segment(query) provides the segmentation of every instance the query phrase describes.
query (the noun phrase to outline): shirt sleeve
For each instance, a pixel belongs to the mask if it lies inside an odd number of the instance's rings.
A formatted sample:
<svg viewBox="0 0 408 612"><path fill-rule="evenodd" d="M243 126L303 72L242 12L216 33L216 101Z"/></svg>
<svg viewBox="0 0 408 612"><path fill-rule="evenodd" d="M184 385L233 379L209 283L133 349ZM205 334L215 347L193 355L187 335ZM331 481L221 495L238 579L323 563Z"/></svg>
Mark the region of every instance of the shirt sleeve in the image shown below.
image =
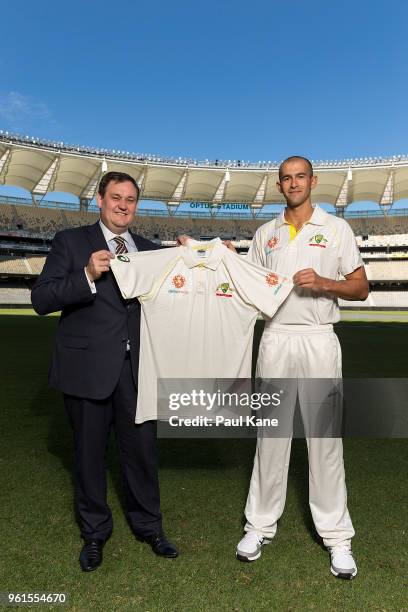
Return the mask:
<svg viewBox="0 0 408 612"><path fill-rule="evenodd" d="M345 222L338 254L339 260L339 271L342 276L345 276L363 265L363 261L359 250L356 241L353 231L347 222Z"/></svg>
<svg viewBox="0 0 408 612"><path fill-rule="evenodd" d="M96 287L94 282L89 279L87 271L85 265L84 270L85 276L91 290L92 294L98 293L97 292Z"/></svg>
<svg viewBox="0 0 408 612"><path fill-rule="evenodd" d="M148 298L154 291L155 287L159 287L161 283L168 274L168 270L173 264L178 257L180 247L164 249L150 251L141 251L119 255L112 260L110 265L122 295L125 299L136 298Z"/></svg>
<svg viewBox="0 0 408 612"><path fill-rule="evenodd" d="M265 266L264 251L262 248L261 232L259 228L255 233L255 234L252 240L246 257L246 260L261 266Z"/></svg>
<svg viewBox="0 0 408 612"><path fill-rule="evenodd" d="M257 310L270 317L274 315L279 307L288 296L293 287L293 283L291 279L271 270L258 265L228 250L226 252L224 261L233 282L236 291L245 302L254 306Z"/></svg>

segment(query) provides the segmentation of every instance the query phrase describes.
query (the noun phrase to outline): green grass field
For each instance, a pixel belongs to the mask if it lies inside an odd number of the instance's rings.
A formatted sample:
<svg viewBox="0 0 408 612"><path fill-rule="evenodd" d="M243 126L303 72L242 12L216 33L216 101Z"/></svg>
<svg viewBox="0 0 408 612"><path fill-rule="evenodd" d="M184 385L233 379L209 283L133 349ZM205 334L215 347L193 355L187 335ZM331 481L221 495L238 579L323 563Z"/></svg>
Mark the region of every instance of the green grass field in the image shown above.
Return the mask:
<svg viewBox="0 0 408 612"><path fill-rule="evenodd" d="M115 520L114 534L104 549L104 563L95 573L83 574L77 562L81 544L74 518L71 473L73 457L72 441L59 394L47 388L47 370L57 318L42 318L19 312L0 315L2 347L1 388L1 516L0 591L39 592L67 592L69 600L68 610L206 611L311 610L408 610L407 587L407 496L408 450L407 440L345 440L345 456L350 510L357 535L353 545L360 573L353 582L338 581L330 575L328 555L316 540L307 503L307 457L304 440L294 440L286 508L274 542L264 549L261 560L247 565L235 560L235 547L242 534L243 514L253 457L254 442L250 440L159 440L162 505L166 530L182 552L176 561L155 557L148 546L133 539L122 510L123 492L113 441L109 457L109 500ZM345 377L407 377L408 324L360 323L341 323L337 330L342 343Z"/></svg>

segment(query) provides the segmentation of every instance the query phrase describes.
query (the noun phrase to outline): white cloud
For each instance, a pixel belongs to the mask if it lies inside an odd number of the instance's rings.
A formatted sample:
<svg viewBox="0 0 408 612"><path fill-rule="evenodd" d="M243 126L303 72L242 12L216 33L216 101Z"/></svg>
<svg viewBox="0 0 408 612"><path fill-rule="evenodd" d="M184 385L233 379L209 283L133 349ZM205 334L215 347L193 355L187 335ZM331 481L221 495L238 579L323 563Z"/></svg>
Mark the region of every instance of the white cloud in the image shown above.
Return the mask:
<svg viewBox="0 0 408 612"><path fill-rule="evenodd" d="M12 131L20 132L27 129L36 131L40 130L47 124L57 124L51 112L47 105L43 102L30 95L25 95L15 91L5 93L0 93L0 118L1 122L7 124L2 126L3 128L7 127Z"/></svg>

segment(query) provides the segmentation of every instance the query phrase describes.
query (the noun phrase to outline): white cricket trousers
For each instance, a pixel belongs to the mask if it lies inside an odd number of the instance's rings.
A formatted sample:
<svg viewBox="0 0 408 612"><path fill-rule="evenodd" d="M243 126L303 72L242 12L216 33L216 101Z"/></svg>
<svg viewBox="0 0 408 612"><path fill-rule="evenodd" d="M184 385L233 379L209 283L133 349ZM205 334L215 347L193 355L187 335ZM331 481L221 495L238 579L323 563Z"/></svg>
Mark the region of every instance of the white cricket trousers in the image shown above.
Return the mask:
<svg viewBox="0 0 408 612"><path fill-rule="evenodd" d="M312 326L300 325L282 325L267 323L260 344L257 365L257 378L341 378L341 347L331 325ZM309 461L309 503L316 530L323 540L325 546L332 546L354 537L354 531L347 507L347 494L346 490L342 440L338 438L309 437L307 441ZM270 539L276 534L277 522L284 511L291 446L291 438L275 438L259 437L257 443L254 464L245 511L247 521L245 531L253 530ZM303 421L307 420L307 403L299 390L298 397L299 405ZM291 407L293 419L296 402L296 392Z"/></svg>

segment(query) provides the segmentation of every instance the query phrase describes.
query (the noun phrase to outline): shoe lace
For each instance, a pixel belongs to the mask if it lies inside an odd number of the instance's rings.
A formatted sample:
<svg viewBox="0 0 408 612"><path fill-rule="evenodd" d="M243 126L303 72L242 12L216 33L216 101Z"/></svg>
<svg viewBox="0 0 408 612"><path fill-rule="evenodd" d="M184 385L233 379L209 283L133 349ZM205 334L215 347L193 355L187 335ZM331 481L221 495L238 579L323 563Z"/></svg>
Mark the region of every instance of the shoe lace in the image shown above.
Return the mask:
<svg viewBox="0 0 408 612"><path fill-rule="evenodd" d="M88 552L88 557L91 559L97 559L100 553L100 543L95 541L91 541L86 544L87 554Z"/></svg>
<svg viewBox="0 0 408 612"><path fill-rule="evenodd" d="M343 554L350 555L352 554L351 550L351 546L350 543L346 542L342 542L330 548L330 552L333 553Z"/></svg>
<svg viewBox="0 0 408 612"><path fill-rule="evenodd" d="M246 538L249 543L254 544L261 544L264 538L264 537L254 531L251 531L247 533Z"/></svg>

